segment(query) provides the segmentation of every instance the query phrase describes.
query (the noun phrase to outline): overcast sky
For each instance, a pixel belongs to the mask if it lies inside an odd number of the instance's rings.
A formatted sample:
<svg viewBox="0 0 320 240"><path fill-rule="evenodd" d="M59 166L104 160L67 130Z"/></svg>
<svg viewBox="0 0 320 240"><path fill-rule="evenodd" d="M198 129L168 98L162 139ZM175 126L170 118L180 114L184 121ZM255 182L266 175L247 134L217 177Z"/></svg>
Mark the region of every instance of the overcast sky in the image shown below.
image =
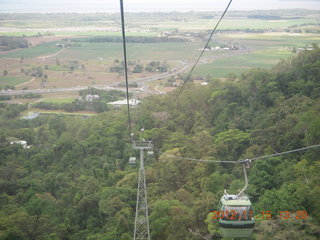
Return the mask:
<svg viewBox="0 0 320 240"><path fill-rule="evenodd" d="M119 12L119 0L0 0L0 12ZM215 11L224 9L230 0L124 0L125 11L143 12L146 11L207 11ZM295 8L316 9L320 10L320 0L233 0L230 10L245 10L268 9L290 9Z"/></svg>

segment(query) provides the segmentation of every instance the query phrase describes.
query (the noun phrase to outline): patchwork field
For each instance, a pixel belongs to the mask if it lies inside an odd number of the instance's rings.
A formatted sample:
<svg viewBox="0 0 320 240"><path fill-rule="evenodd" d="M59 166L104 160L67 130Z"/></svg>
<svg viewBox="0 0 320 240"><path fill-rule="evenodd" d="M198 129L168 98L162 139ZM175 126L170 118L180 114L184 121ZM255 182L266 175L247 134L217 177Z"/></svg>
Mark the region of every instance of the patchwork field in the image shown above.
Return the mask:
<svg viewBox="0 0 320 240"><path fill-rule="evenodd" d="M7 15L3 14L3 19L8 18L7 22L0 20L0 36L22 36L28 40L30 47L22 49L14 49L7 52L0 52L0 87L12 86L18 89L55 89L82 86L92 86L123 83L123 71L111 72L110 69L121 65L123 55L122 42L106 42L74 41L73 38L114 37L121 37L120 24L117 15L71 14L55 14L41 15L27 14ZM205 52L193 74L194 79L206 77L224 78L231 73L239 74L253 67L269 68L281 60L297 54L297 49L311 46L320 43L319 22L318 15L315 11L307 14L298 10L296 15L291 15L286 19L277 19L247 18L245 14L236 12L225 18L219 27L219 32L214 36L214 40L209 43L211 50ZM169 66L168 72L173 72L168 78L146 83L154 91L174 89L166 84L169 79L179 82L193 62L197 59L210 31L216 23L218 19L210 13L192 13L136 14L132 13L127 15L126 36L148 38L159 36L169 38L184 38L188 42L145 42L127 43L127 58L134 64L129 67L129 82L135 79L160 75L158 71L150 72L144 70L133 74L134 65L141 65L144 69L151 61L158 61ZM43 101L71 101L76 98L77 93L69 97L67 92L61 99L56 99L49 94L43 94ZM279 11L279 16L286 16Z"/></svg>

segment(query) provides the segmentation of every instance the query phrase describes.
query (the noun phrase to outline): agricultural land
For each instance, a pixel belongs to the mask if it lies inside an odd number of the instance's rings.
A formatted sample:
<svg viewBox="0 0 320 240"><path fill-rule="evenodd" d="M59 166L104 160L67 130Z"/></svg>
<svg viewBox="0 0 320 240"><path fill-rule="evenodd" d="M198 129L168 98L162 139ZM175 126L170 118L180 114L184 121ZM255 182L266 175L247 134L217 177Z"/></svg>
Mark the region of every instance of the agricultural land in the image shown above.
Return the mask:
<svg viewBox="0 0 320 240"><path fill-rule="evenodd" d="M82 14L1 14L0 16L0 34L1 38L0 55L0 82L1 94L10 96L2 99L17 102L36 102L57 100L68 103L72 99L77 99L79 95L72 93L89 87L124 91L124 75L122 43L119 14L112 13ZM251 68L270 68L280 61L294 56L303 50L312 49L312 44L320 43L320 24L318 11L297 10L293 11L279 10L270 11L229 12L217 31L192 75L190 80L201 83L211 78L228 79L235 79ZM127 13L126 22L129 79L134 95L139 98L152 94L162 94L176 88L184 79L202 50L213 28L218 21L219 15L206 12L199 13L195 12L183 13L171 12L173 13ZM30 98L24 100L16 95L37 94L38 98Z"/></svg>

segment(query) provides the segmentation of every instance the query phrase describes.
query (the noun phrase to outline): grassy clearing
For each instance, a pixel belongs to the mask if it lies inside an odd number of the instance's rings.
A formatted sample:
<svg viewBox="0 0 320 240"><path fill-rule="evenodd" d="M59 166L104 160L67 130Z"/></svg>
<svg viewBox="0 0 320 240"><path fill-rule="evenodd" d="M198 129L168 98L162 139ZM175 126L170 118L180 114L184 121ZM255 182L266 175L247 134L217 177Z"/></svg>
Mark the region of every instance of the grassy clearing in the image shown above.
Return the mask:
<svg viewBox="0 0 320 240"><path fill-rule="evenodd" d="M22 83L29 81L30 79L26 77L22 77L6 76L0 76L0 87L11 86L15 86Z"/></svg>

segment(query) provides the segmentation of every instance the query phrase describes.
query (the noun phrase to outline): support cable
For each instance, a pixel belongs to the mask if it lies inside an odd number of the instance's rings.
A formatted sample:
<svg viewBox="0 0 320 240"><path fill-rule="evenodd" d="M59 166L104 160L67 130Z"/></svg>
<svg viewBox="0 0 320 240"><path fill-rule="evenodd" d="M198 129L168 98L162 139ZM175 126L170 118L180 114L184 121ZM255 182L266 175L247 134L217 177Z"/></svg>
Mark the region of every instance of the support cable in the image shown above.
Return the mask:
<svg viewBox="0 0 320 240"><path fill-rule="evenodd" d="M201 162L205 162L220 163L231 163L236 164L240 162L236 161L231 161L221 160L223 161L217 160L210 160L198 159L192 158L180 157L165 153L154 147L152 148L161 154L163 154L170 157L181 160L185 160Z"/></svg>
<svg viewBox="0 0 320 240"><path fill-rule="evenodd" d="M184 87L185 83L189 81L194 70L196 66L199 62L201 58L208 46L212 38L212 37L220 23L224 17L230 6L233 0L230 0L227 6L224 11L219 20L216 24L209 37L204 48L202 50L198 58L192 67L188 75L184 80L182 85L175 99L174 98L174 102L177 100L181 93Z"/></svg>
<svg viewBox="0 0 320 240"><path fill-rule="evenodd" d="M125 73L126 91L127 104L128 120L128 124L130 136L130 140L132 141L132 128L130 110L129 93L128 74L127 63L126 46L125 27L124 15L123 0L120 0L121 19L122 31L123 48L124 62Z"/></svg>
<svg viewBox="0 0 320 240"><path fill-rule="evenodd" d="M237 194L237 198L238 197L242 196L244 192L248 186L248 177L247 179L246 167L244 163L242 167L243 167L243 168L245 180L245 185L243 189Z"/></svg>
<svg viewBox="0 0 320 240"><path fill-rule="evenodd" d="M247 159L243 159L236 161L217 160L208 160L192 158L180 157L165 153L154 147L152 148L161 154L163 154L176 159L183 160L187 160L201 162L223 163L244 163L242 164L248 163L255 160L278 156L286 154L291 154L289 153L297 152L309 149L320 147L320 143L319 145L314 145L302 148L292 150L268 155L252 158Z"/></svg>
<svg viewBox="0 0 320 240"><path fill-rule="evenodd" d="M292 150L278 153L273 154L269 155L262 156L248 159L243 159L239 160L240 163L247 162L248 160L252 161L256 160L261 159L272 157L278 156L286 154L290 154L291 153L305 150L315 148L320 147L320 143L319 145L315 145L302 148Z"/></svg>

